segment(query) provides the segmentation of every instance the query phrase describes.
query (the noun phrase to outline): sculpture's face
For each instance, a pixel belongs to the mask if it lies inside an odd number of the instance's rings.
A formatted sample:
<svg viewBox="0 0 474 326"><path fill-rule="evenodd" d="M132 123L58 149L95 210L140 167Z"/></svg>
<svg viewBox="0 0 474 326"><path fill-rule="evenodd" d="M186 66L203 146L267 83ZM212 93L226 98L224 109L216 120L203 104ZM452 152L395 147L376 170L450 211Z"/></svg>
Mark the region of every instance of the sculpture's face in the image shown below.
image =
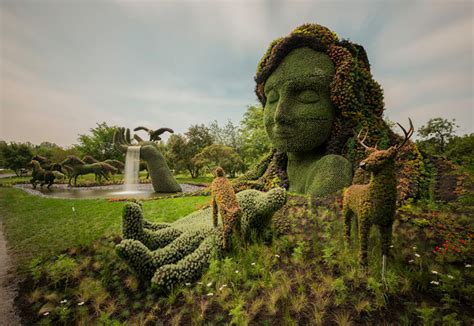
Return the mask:
<svg viewBox="0 0 474 326"><path fill-rule="evenodd" d="M320 146L329 138L335 115L335 110L330 99L330 84L335 74L335 66L327 54L315 51L309 48L299 48L290 52L266 81L264 91L267 99L264 109L264 121L267 133L275 148L284 152L300 152L309 151Z"/></svg>

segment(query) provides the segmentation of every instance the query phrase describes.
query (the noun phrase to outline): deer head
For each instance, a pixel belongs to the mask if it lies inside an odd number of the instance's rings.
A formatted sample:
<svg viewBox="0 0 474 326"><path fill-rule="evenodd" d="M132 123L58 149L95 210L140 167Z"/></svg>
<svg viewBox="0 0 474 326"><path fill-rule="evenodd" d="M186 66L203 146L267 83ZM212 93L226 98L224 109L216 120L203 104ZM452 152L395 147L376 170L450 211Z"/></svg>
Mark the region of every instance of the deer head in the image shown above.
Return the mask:
<svg viewBox="0 0 474 326"><path fill-rule="evenodd" d="M412 135L414 131L414 128L411 119L409 119L410 127L408 131L401 125L397 123L404 132L404 140L400 144L394 145L385 150L377 149L377 144L375 147L371 147L364 144L368 131L365 134L364 138L361 141L360 137L362 130L359 133L357 137L358 142L365 148L368 153L368 157L360 162L360 166L363 170L372 172L376 172L393 163L397 154L399 149L403 147Z"/></svg>

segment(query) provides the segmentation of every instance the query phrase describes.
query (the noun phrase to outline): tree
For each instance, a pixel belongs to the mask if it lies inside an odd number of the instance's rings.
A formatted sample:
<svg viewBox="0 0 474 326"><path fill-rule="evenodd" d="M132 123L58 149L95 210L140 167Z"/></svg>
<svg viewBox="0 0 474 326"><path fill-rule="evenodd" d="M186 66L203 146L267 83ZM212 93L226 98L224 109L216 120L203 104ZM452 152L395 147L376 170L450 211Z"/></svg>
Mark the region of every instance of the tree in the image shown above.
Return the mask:
<svg viewBox="0 0 474 326"><path fill-rule="evenodd" d="M224 127L220 127L217 121L215 120L209 124L209 128L215 144L225 145L234 148L239 154L241 150L241 132L238 126L234 125L229 119L227 123Z"/></svg>
<svg viewBox="0 0 474 326"><path fill-rule="evenodd" d="M192 178L198 177L200 168L193 163L192 159L195 154L193 146L191 145L186 137L180 134L174 134L169 137L167 144L167 149L170 165L177 171L181 171L185 170L189 172Z"/></svg>
<svg viewBox="0 0 474 326"><path fill-rule="evenodd" d="M0 141L0 168L4 168L5 166L5 161L3 153L5 147L9 146L8 145L4 140Z"/></svg>
<svg viewBox="0 0 474 326"><path fill-rule="evenodd" d="M22 169L26 169L33 156L33 152L31 146L28 144L24 144L11 142L8 146L2 147L2 153L5 165L5 167L10 169L14 171L17 176L20 176Z"/></svg>
<svg viewBox="0 0 474 326"><path fill-rule="evenodd" d="M213 144L204 148L200 153L193 157L193 161L196 166L205 167L211 171L219 166L223 168L231 177L235 177L236 173L243 171L244 167L243 161L239 154L231 147L217 144Z"/></svg>
<svg viewBox="0 0 474 326"><path fill-rule="evenodd" d="M453 137L450 141L446 147L445 155L452 161L456 163L467 167L472 170L474 167L474 135L473 133L459 137Z"/></svg>
<svg viewBox="0 0 474 326"><path fill-rule="evenodd" d="M210 129L203 124L199 125L191 125L188 130L185 134L187 138L189 145L194 153L194 155L200 152L204 148L209 145L213 144L213 138L210 132Z"/></svg>
<svg viewBox="0 0 474 326"><path fill-rule="evenodd" d="M428 121L426 125L421 126L418 130L418 135L422 138L419 142L420 147L425 150L432 154L443 154L445 151L447 143L454 137L455 129L459 127L455 124L455 119L452 119L452 121L438 117L439 118L433 118ZM434 150L434 153L430 152Z"/></svg>
<svg viewBox="0 0 474 326"><path fill-rule="evenodd" d="M78 149L82 156L86 155L90 155L100 161L103 161L107 159L112 159L123 160L123 154L114 147L113 140L113 136L117 127L115 126L108 126L106 122L97 123L97 127L90 129L91 135L87 135L81 134L78 139L79 143L76 147Z"/></svg>
<svg viewBox="0 0 474 326"><path fill-rule="evenodd" d="M258 163L259 159L271 149L271 144L264 127L263 116L263 108L260 106L248 106L248 108L241 123L241 139L242 147L241 154L244 159L247 166L252 166Z"/></svg>

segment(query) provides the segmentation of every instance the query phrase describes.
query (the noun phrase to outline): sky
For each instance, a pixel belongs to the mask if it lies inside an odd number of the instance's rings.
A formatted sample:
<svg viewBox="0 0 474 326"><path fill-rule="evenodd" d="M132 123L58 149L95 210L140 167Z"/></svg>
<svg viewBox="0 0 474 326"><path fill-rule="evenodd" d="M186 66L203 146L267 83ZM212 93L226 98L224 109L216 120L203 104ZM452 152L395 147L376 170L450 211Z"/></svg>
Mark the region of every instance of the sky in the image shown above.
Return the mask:
<svg viewBox="0 0 474 326"><path fill-rule="evenodd" d="M229 119L238 125L248 105L257 104L253 80L257 64L272 40L285 35L298 26L308 21L329 27L341 37L363 45L368 54L374 77L384 88L386 116L405 125L411 116L416 129L433 117L454 118L459 126L458 134L474 133L474 55L474 2L457 0L395 1L275 1L182 1L20 0L10 1L0 0L0 140L39 143L47 141L67 146L77 142L78 134L86 134L99 122L132 128L142 125L152 128L169 127L182 134L191 125L216 121L224 125Z"/></svg>

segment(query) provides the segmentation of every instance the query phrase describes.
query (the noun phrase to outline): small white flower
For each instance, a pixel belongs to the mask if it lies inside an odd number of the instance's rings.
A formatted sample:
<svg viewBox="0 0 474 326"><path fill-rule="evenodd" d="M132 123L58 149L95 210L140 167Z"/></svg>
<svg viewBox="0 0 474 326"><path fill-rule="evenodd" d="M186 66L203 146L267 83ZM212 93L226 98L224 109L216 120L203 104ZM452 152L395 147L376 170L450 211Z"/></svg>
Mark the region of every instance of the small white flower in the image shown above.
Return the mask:
<svg viewBox="0 0 474 326"><path fill-rule="evenodd" d="M275 255L276 258L280 258L280 255L276 254Z"/></svg>
<svg viewBox="0 0 474 326"><path fill-rule="evenodd" d="M226 286L227 288L227 284L223 284L219 289L219 291L222 291Z"/></svg>
<svg viewBox="0 0 474 326"><path fill-rule="evenodd" d="M211 296L215 295L211 292L212 293L207 293L207 296Z"/></svg>
<svg viewBox="0 0 474 326"><path fill-rule="evenodd" d="M435 270L432 270L431 273L436 275L439 273Z"/></svg>
<svg viewBox="0 0 474 326"><path fill-rule="evenodd" d="M80 302L76 305L80 306L84 305L85 302L83 301Z"/></svg>
<svg viewBox="0 0 474 326"><path fill-rule="evenodd" d="M252 262L251 265L254 266L257 264L254 262Z"/></svg>
<svg viewBox="0 0 474 326"><path fill-rule="evenodd" d="M50 312L46 312L42 314L45 316L48 316Z"/></svg>
<svg viewBox="0 0 474 326"><path fill-rule="evenodd" d="M235 273L238 274L239 272L239 270L235 270Z"/></svg>
<svg viewBox="0 0 474 326"><path fill-rule="evenodd" d="M197 284L202 285L204 283L200 282L197 282Z"/></svg>
<svg viewBox="0 0 474 326"><path fill-rule="evenodd" d="M448 274L447 277L451 279L455 279L454 278L453 276Z"/></svg>
<svg viewBox="0 0 474 326"><path fill-rule="evenodd" d="M418 248L415 246L413 246L413 250L416 250Z"/></svg>
<svg viewBox="0 0 474 326"><path fill-rule="evenodd" d="M61 300L60 303L62 304L67 303L67 300L65 299L63 300Z"/></svg>
<svg viewBox="0 0 474 326"><path fill-rule="evenodd" d="M471 265L470 264L466 264L465 267L467 268L471 268Z"/></svg>
<svg viewBox="0 0 474 326"><path fill-rule="evenodd" d="M416 256L414 257L420 258L421 256L417 253L413 254Z"/></svg>
<svg viewBox="0 0 474 326"><path fill-rule="evenodd" d="M412 259L408 261L410 262L408 263L413 263L415 261Z"/></svg>
<svg viewBox="0 0 474 326"><path fill-rule="evenodd" d="M439 285L439 282L437 281L431 281L430 283L434 285Z"/></svg>
<svg viewBox="0 0 474 326"><path fill-rule="evenodd" d="M187 286L190 286L192 284L188 282L184 284Z"/></svg>
<svg viewBox="0 0 474 326"><path fill-rule="evenodd" d="M213 283L214 282L209 282L207 285L207 287L211 287Z"/></svg>
<svg viewBox="0 0 474 326"><path fill-rule="evenodd" d="M393 248L394 246L395 245L390 245L390 248Z"/></svg>

